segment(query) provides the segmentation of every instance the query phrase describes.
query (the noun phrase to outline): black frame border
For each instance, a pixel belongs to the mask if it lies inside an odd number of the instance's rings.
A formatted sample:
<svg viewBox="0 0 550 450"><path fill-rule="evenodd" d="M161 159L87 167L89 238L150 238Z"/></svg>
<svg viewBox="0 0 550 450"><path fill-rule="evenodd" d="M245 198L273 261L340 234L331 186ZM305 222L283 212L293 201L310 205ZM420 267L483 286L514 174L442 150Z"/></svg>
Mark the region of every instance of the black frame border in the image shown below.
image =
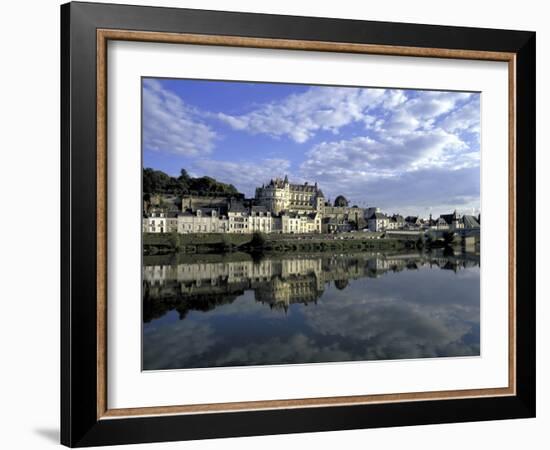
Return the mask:
<svg viewBox="0 0 550 450"><path fill-rule="evenodd" d="M536 409L535 386L535 216L535 110L536 103L535 56L536 36L533 32L290 16L73 2L61 6L61 410L61 444L74 447L306 432L534 417ZM516 220L516 396L511 396L287 409L106 419L97 420L97 310L96 143L96 30L100 28L335 42L505 52L516 53L516 216L522 220Z"/></svg>

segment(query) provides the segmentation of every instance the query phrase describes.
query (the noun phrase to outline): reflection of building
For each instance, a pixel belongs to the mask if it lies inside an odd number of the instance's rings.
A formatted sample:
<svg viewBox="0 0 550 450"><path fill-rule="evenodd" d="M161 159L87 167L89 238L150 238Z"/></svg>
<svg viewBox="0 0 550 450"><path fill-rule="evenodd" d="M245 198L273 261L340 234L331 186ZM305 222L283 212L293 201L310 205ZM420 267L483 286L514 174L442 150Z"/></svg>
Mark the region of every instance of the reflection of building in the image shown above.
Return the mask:
<svg viewBox="0 0 550 450"><path fill-rule="evenodd" d="M259 286L255 290L255 299L260 302L269 304L271 307L280 308L287 310L290 304L297 303L307 304L316 302L320 295L317 280L313 274L294 277L287 279L275 278Z"/></svg>
<svg viewBox="0 0 550 450"><path fill-rule="evenodd" d="M193 262L175 265L143 265L144 301L144 310L152 315L171 309L177 309L181 317L185 317L186 311L191 309L205 311L233 301L248 291L254 291L255 300L266 304L275 309L287 310L289 305L297 303L303 304L316 303L326 289L327 284L334 283L335 288L342 290L348 287L349 281L365 277L378 278L389 272L417 269L424 266L456 271L466 268L479 266L479 254L468 254L453 256L446 256L435 254L430 256L412 253L396 254L391 255L362 253L353 255L329 255L314 257L301 257L265 258L257 261L247 258L237 261L225 261L221 259L214 262Z"/></svg>

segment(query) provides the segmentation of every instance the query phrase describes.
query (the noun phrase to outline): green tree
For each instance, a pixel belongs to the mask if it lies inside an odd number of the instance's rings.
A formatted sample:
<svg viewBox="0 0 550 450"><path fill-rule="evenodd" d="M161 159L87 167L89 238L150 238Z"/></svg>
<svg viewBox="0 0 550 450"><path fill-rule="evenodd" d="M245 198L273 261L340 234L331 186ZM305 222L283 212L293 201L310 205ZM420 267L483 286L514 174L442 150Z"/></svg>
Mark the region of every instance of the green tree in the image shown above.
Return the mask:
<svg viewBox="0 0 550 450"><path fill-rule="evenodd" d="M262 233L258 231L257 231L253 233L253 234L251 242L251 246L255 248L263 248L265 245L267 241L266 236Z"/></svg>
<svg viewBox="0 0 550 450"><path fill-rule="evenodd" d="M169 242L171 247L177 251L180 249L180 242L178 233L174 231L172 231L169 238Z"/></svg>
<svg viewBox="0 0 550 450"><path fill-rule="evenodd" d="M221 183L213 178L204 176L197 178L190 177L188 173L185 169L181 169L179 177L172 177L161 171L150 168L143 168L143 189L144 199L148 199L153 194L163 194L180 196L191 193L198 195L221 195L239 197L241 198L245 196L237 190L232 184Z"/></svg>

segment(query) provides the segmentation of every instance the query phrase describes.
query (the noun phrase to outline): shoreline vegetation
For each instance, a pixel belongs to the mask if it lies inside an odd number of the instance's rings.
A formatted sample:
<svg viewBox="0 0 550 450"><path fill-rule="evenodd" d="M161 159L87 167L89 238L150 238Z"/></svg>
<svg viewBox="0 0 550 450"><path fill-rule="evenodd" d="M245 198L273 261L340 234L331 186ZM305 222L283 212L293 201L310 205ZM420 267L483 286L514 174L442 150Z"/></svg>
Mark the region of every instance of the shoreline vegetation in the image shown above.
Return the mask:
<svg viewBox="0 0 550 450"><path fill-rule="evenodd" d="M330 251L351 251L355 252L372 251L393 251L409 249L451 249L455 247L476 247L479 243L479 236L475 237L464 238L452 232L441 233L435 237L427 236L421 233L415 236L389 236L383 232L354 232L334 234L295 234L275 234L269 235L257 232L248 234L210 233L179 234L180 233L143 233L143 254L147 256L152 255L188 254L265 253L297 252L308 253L312 252L319 253Z"/></svg>
<svg viewBox="0 0 550 450"><path fill-rule="evenodd" d="M336 255L351 257L375 257L379 258L410 257L439 258L439 257L471 260L475 261L479 261L479 254L475 252L458 252L455 254L450 254L443 249L400 249L388 251L348 251L328 253L323 251L317 252L294 252L288 253L280 252L252 253L241 251L226 253L172 253L149 255L143 257L143 267L156 266L172 266L182 264L207 264L230 263L239 263L251 261L257 261L264 258L268 258L279 261L292 257L297 260L314 258L319 257L329 257Z"/></svg>

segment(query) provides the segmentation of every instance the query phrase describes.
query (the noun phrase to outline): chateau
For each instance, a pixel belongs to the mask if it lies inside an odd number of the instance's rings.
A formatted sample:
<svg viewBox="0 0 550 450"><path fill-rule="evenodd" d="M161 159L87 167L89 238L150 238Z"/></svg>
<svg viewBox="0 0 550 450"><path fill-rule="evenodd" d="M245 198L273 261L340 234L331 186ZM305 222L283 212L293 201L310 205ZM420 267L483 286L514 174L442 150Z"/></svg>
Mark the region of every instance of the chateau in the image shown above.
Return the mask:
<svg viewBox="0 0 550 450"><path fill-rule="evenodd" d="M264 206L274 214L279 215L282 213L290 213L302 214L321 213L325 205L325 199L322 191L318 188L317 183L310 185L306 182L303 184L290 184L286 175L283 181L278 178L274 180L272 179L268 185L262 185L262 187L256 188L255 199L258 204Z"/></svg>

